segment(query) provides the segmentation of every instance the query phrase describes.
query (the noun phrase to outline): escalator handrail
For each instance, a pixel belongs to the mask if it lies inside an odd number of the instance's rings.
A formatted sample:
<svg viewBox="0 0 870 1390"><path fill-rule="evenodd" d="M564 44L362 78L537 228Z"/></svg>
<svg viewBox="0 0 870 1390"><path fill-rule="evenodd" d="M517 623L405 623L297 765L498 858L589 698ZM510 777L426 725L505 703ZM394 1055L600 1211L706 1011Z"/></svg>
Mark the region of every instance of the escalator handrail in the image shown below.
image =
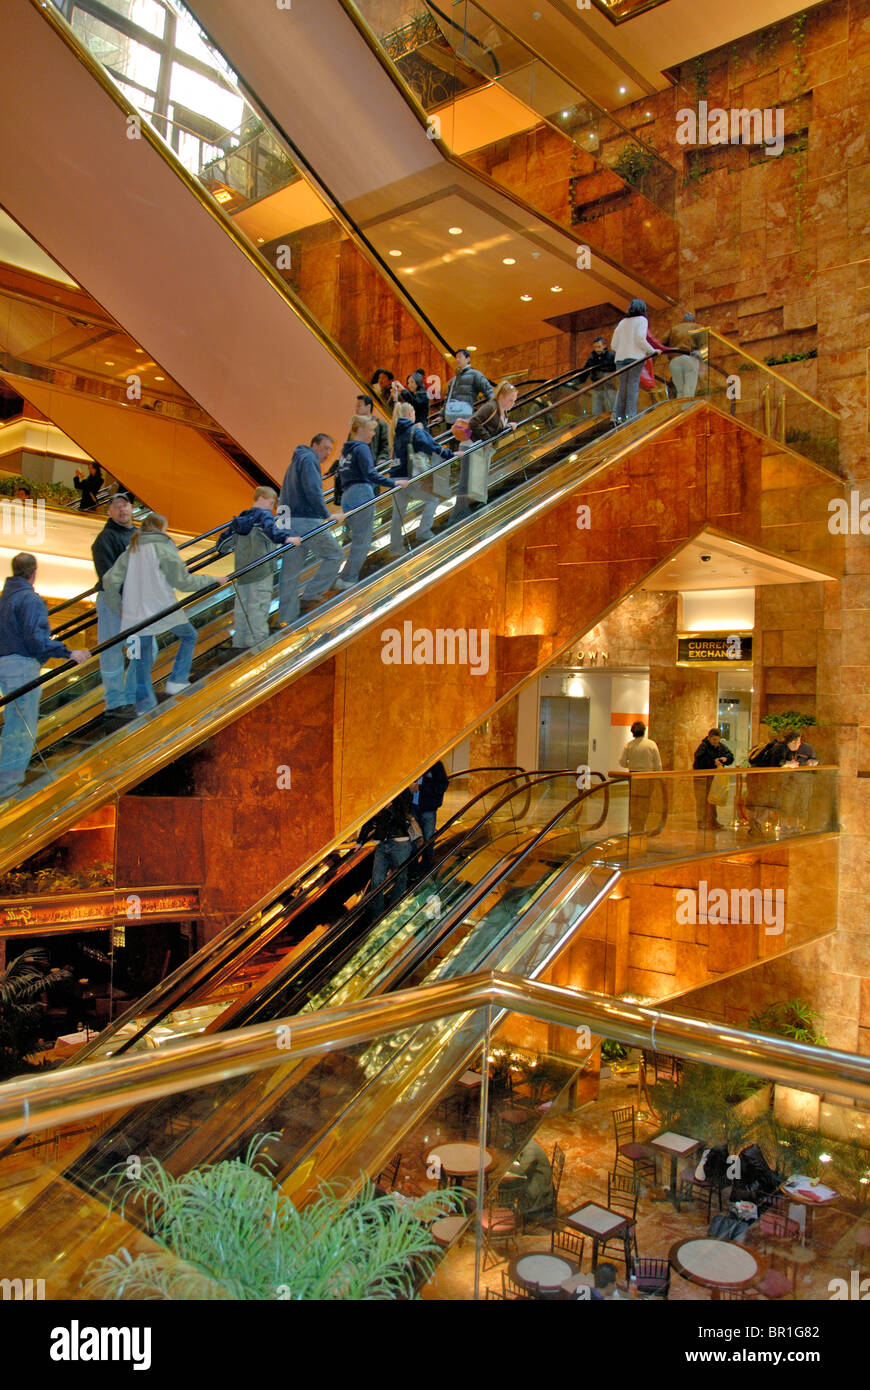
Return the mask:
<svg viewBox="0 0 870 1390"><path fill-rule="evenodd" d="M220 971L228 962L235 945L233 937L239 924L235 922L199 952L180 965L172 975L162 981L109 1025L114 1033L129 1017L138 1018L159 1002L160 996L164 995L162 1011L148 1016L146 1025L134 1036L119 1046L118 1052L125 1051L168 1013L183 1004L191 991L198 991L209 980L214 984ZM507 783L535 777L535 773L518 766L510 769L512 776L502 778L470 799L436 831L436 836L444 835L458 819L466 815L475 803ZM94 1052L107 1039L105 1029L97 1037L77 1052L73 1062L77 1064ZM303 891L298 902L288 902L288 915L278 930L284 931L294 915L310 904ZM187 977L194 965L200 957L197 977L189 981ZM325 863L326 856L320 863L304 871L307 878ZM249 922L259 913L259 909L244 915L242 920ZM468 771L502 771L500 768L468 769ZM245 949L245 943L239 945L236 954L240 956ZM397 875L394 871L384 883L390 883ZM317 888L318 892L330 885L321 884ZM205 954L210 958L206 962L200 958ZM275 901L284 894L279 891ZM212 972L205 975L203 967ZM218 959L212 959L216 951Z"/></svg>
<svg viewBox="0 0 870 1390"><path fill-rule="evenodd" d="M96 656L120 644L156 622L198 601L203 595L203 590L197 590L149 617L140 623L89 649L89 657ZM233 589L239 577L272 562L290 550L293 541L268 553L267 557L257 559L234 573L222 582L215 581L208 591L212 594ZM41 687L59 675L73 669L76 663L64 659L60 665L17 688L0 699L0 708L33 690ZM385 500L376 496L357 507L344 512L341 517L330 517L304 536L305 543L310 544L312 538ZM631 369L636 363L626 365L596 382L582 385L561 398L559 406L601 386L603 382L612 381ZM489 439L473 442L465 452L466 457L478 449L491 446L512 436L516 432L509 427ZM413 483L418 484L452 462L442 458L430 467L413 476ZM551 401L518 423L517 429L527 426L541 416L545 416L556 407ZM96 623L96 614L91 620Z"/></svg>

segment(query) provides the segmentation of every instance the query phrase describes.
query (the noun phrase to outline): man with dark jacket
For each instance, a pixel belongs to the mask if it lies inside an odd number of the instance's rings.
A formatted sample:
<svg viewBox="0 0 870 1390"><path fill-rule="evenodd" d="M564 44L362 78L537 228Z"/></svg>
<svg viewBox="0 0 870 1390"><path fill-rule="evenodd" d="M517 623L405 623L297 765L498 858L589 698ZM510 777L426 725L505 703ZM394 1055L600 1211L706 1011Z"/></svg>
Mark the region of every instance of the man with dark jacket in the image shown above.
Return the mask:
<svg viewBox="0 0 870 1390"><path fill-rule="evenodd" d="M248 567L272 551L288 544L300 548L300 540L281 525L282 518L276 519L274 513L279 497L273 488L262 486L256 489L253 496L253 505L235 517L219 536L218 549L226 549L233 537L235 556L234 573L239 575L235 583L233 648L246 649L265 639L269 631L269 618L276 562L266 562L252 569Z"/></svg>
<svg viewBox="0 0 870 1390"><path fill-rule="evenodd" d="M6 579L0 600L0 692L5 696L37 679L44 664L55 657L80 664L91 655L87 650L70 650L64 643L51 638L46 603L33 591L37 562L31 553L19 553L12 558L12 576ZM0 748L0 797L7 797L24 782L36 735L41 688L37 687L3 707L4 720Z"/></svg>
<svg viewBox="0 0 870 1390"><path fill-rule="evenodd" d="M402 896L407 889L407 870L403 867L413 852L414 844L411 833L414 828L412 821L413 810L409 791L403 791L361 828L358 839L360 845L370 841L376 841L371 884L372 889L377 889L393 870L402 868L391 889L390 896L391 902ZM377 892L371 904L372 921L376 920L384 911L384 894Z"/></svg>
<svg viewBox="0 0 870 1390"><path fill-rule="evenodd" d="M98 643L102 644L117 636L120 631L120 613L113 612L107 605L103 588L103 579L119 557L127 548L134 533L132 500L127 492L117 492L109 502L107 521L92 544L92 557L98 580L96 602ZM103 684L106 713L117 720L135 716L135 704L132 669L128 667L126 684L124 669L124 644L120 642L99 654L100 671Z"/></svg>
<svg viewBox="0 0 870 1390"><path fill-rule="evenodd" d="M444 404L444 420L447 425L451 425L460 419L469 419L479 403L494 398L494 387L485 375L478 370L471 367L470 352L466 349L456 349L455 358L457 371L448 386Z"/></svg>
<svg viewBox="0 0 870 1390"><path fill-rule="evenodd" d="M591 351L581 371L579 379L581 383L591 380L595 384L616 370L614 353L608 348L605 338L599 336L594 339ZM615 402L617 387L616 381L610 381L600 386L595 385L591 394L593 415L611 414Z"/></svg>
<svg viewBox="0 0 870 1390"><path fill-rule="evenodd" d="M734 755L722 740L721 729L713 727L698 746L694 755L693 770L718 772L722 767L731 765L734 761ZM708 800L709 794L713 781L713 777L696 777L693 779L696 803L698 829L722 829L726 828L718 821L715 805Z"/></svg>
<svg viewBox="0 0 870 1390"><path fill-rule="evenodd" d="M321 562L301 593L302 602L314 605L333 587L342 561L341 546L331 530L320 528L331 518L324 498L322 468L334 446L333 438L325 433L317 433L309 446L301 445L296 448L284 478L279 498L279 509L289 524L290 534L301 537L302 543L282 557L279 616L282 623L289 624L298 620L300 608L299 578L304 562L309 555L315 555Z"/></svg>
<svg viewBox="0 0 870 1390"><path fill-rule="evenodd" d="M410 791L413 813L421 828L425 845L420 860L420 875L427 874L432 867L434 857L434 846L432 842L436 827L438 811L441 807L448 784L448 777L442 762L438 761L411 785Z"/></svg>

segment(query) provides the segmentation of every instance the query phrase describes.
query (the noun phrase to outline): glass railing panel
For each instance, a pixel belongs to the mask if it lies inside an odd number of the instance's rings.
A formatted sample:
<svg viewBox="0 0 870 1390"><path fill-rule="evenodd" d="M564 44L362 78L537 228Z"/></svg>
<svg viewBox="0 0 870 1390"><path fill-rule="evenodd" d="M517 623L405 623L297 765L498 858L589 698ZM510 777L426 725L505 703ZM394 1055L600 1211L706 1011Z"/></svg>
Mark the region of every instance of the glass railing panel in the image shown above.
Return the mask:
<svg viewBox="0 0 870 1390"><path fill-rule="evenodd" d="M702 360L699 393L705 394L722 409L758 431L834 472L840 472L839 421L837 415L775 371L711 330L698 330L698 350Z"/></svg>
<svg viewBox="0 0 870 1390"><path fill-rule="evenodd" d="M423 1298L558 1297L593 1298L590 1285L617 1297L737 1298L766 1293L777 1270L799 1301L849 1297L866 1227L870 1156L861 1103L870 1095L870 1063L863 1057L754 1032L771 1024L765 1012L731 1018L725 1003L708 1023L506 977L439 1001L429 991L396 998L393 1018L321 1016L308 1034L286 1027L228 1036L222 1054L205 1065L195 1041L154 1059L151 1077L96 1067L83 1088L74 1075L22 1083L16 1094L29 1099L28 1121L8 1089L0 1098L0 1125L18 1136L0 1152L0 1185L14 1196L0 1218L0 1251L7 1277L16 1279L26 1243L27 1278L44 1278L46 1300L114 1296L91 1286L94 1260L142 1247L146 1222L133 1197L143 1174L189 1179L205 1163L245 1159L251 1142L264 1135L274 1177L303 1210L327 1176L350 1179L350 1202L367 1176L376 1181L383 1199L401 1205L449 1184L458 1189L452 1213L463 1219L431 1230L443 1258L433 1276L420 1281ZM300 1271L295 1291L277 1295L270 1285L231 1289L231 1298L306 1297ZM233 1280L235 1252L227 1241L219 1258L201 1261L221 1280ZM262 1223L240 1194L232 1218ZM173 1256L172 1233L149 1224L149 1234ZM140 1100L150 1086L150 1127L143 1128ZM130 1206L107 1213L109 1198L126 1192ZM508 1230L489 1216L492 1209L516 1215ZM295 1105L287 1107L285 1081L296 1075ZM50 1112L63 1119L54 1129L41 1128ZM179 1283L173 1297L202 1297ZM210 1202L203 1213L227 1233ZM333 1117L325 1146L324 1116Z"/></svg>
<svg viewBox="0 0 870 1390"><path fill-rule="evenodd" d="M384 51L427 112L439 114L442 135L450 145L459 137L459 153L466 153L465 122L456 117L465 96L492 82L530 108L530 132L540 122L572 152L572 175L613 172L613 190L635 188L665 213L673 217L677 172L653 148L641 140L528 47L484 6L471 3L418 3L412 19L407 19L407 6L396 7L395 28L386 33L384 7L369 0L360 0L356 8L371 26ZM494 178L500 178L497 164L491 171Z"/></svg>

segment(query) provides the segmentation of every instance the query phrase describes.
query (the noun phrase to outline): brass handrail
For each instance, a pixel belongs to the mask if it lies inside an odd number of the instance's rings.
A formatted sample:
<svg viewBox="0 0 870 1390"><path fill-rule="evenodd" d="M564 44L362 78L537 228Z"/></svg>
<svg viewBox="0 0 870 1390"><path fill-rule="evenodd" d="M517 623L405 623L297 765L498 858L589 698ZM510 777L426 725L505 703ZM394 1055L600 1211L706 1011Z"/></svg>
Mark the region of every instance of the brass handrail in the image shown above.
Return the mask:
<svg viewBox="0 0 870 1390"><path fill-rule="evenodd" d="M168 1043L156 1053L128 1055L0 1085L0 1142L47 1129L257 1071L286 1065L291 1059L339 1051L431 1021L487 1007L518 1012L542 1022L574 1029L583 1028L635 1047L645 1047L734 1070L749 1071L792 1086L839 1094L863 1103L870 1102L870 1058L676 1015L587 992L490 971L433 984L217 1035Z"/></svg>
<svg viewBox="0 0 870 1390"><path fill-rule="evenodd" d="M747 359L768 374L783 386L794 391L811 403L823 411L839 424L839 417L836 412L811 395L805 390L741 347L731 342L716 330L704 325L697 325L699 332L705 333L724 345L729 352L734 353ZM769 424L765 432L770 433Z"/></svg>

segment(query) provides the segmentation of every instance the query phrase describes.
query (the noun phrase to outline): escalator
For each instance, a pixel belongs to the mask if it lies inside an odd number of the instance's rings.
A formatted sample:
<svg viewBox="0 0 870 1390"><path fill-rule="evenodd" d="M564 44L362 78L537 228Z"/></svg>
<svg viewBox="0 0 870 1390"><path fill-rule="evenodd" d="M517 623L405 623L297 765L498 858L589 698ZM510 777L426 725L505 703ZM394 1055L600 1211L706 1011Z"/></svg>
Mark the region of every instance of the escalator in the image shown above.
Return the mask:
<svg viewBox="0 0 870 1390"><path fill-rule="evenodd" d="M209 1032L320 1009L327 1003L348 1003L424 979L446 979L504 959L538 974L561 945L567 926L537 934L527 928L530 917L548 902L548 890L570 866L588 908L609 889L614 872L594 865L603 843L624 835L627 813L626 779L602 780L591 790L578 793L573 773L516 774L494 782L444 827L433 870L361 933L359 910L352 909L299 957L288 951L280 969L270 971L205 1027ZM0 1251L14 1246L22 1223L30 1232L52 1229L51 1250L44 1251L54 1288L81 1253L64 1217L76 1187L99 1204L107 1199L106 1172L129 1153L159 1157L173 1168L189 1166L194 1150L211 1158L237 1145L249 1129L281 1129L285 1132L273 1153L285 1177L323 1143L325 1131L379 1083L384 1061L377 1044L352 1065L302 1061L279 1069L273 1076L230 1080L193 1094L182 1108L173 1099L138 1108L94 1137L92 1129L80 1135L81 1154L52 1180L50 1169L42 1172L39 1195L0 1231ZM129 1023L122 1019L109 1036L90 1049L85 1060L142 1048L144 1032L132 1037ZM281 933L267 930L254 951L234 964L250 966L257 952L277 945ZM452 1024L443 1036L455 1061L455 1029ZM38 1233L30 1245L34 1261L43 1261ZM292 906L282 927L286 930L295 918ZM474 804L487 808L475 818Z"/></svg>
<svg viewBox="0 0 870 1390"><path fill-rule="evenodd" d="M389 531L393 509L389 497L373 504L376 520L369 582L307 614L296 625L273 634L265 643L237 654L228 645L235 588L234 580L220 577L231 564L216 554L214 533L195 538L195 570L206 570L218 587L182 600L178 610L196 627L199 637L190 691L124 726L107 733L99 668L95 662L41 676L42 696L38 734L38 760L17 801L7 802L0 839L0 859L32 852L82 815L170 761L333 652L364 625L382 615L372 603L371 582L399 602L410 586L436 583L445 566L467 557L472 544L485 548L501 509L509 505L518 518L536 514L554 496L548 481L558 469L578 477L614 452L663 428L691 407L692 402L668 402L651 407L618 431L608 431L609 420L591 415L591 386L577 388L569 375L529 394L518 411L522 423L497 445L490 470L492 482L489 502L460 524L450 525L452 498L443 500L435 542L410 550L419 517L420 502L409 505L405 528L406 560L394 561L389 558ZM79 642L92 617L60 624L55 630L60 640ZM158 642L157 677L169 669L171 633ZM340 536L343 521L323 524ZM223 705L217 695L218 685L226 689ZM196 713L193 704L197 694L204 697ZM113 641L126 641L133 629Z"/></svg>

